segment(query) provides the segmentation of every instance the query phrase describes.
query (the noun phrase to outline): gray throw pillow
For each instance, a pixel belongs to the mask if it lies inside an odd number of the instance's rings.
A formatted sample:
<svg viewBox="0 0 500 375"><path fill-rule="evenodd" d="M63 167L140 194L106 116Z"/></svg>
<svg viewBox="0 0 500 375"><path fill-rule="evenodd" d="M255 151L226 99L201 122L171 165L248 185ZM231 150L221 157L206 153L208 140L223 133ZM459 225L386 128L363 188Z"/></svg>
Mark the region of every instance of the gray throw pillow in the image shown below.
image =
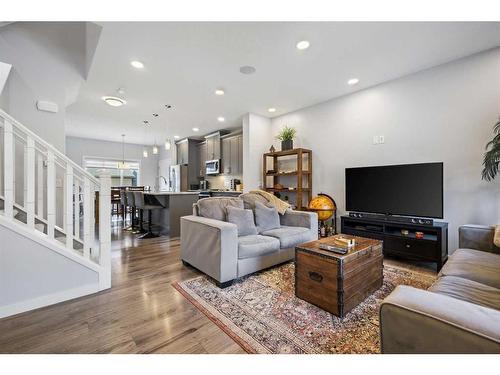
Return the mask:
<svg viewBox="0 0 500 375"><path fill-rule="evenodd" d="M278 212L276 208L272 207L268 207L260 202L256 201L255 204L255 218L256 224L258 228L258 232L261 233L268 230L280 228L280 221Z"/></svg>
<svg viewBox="0 0 500 375"><path fill-rule="evenodd" d="M236 224L238 229L238 236L255 235L257 234L257 230L254 221L254 216L252 210L233 207L227 206L227 221L230 223Z"/></svg>

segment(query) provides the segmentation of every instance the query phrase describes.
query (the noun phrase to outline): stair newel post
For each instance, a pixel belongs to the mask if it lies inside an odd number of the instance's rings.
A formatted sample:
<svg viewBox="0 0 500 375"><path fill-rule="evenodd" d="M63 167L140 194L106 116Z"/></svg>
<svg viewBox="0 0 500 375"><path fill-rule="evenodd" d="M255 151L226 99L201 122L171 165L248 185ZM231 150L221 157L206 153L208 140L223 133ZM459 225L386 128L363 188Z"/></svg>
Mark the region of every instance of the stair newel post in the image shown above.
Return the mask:
<svg viewBox="0 0 500 375"><path fill-rule="evenodd" d="M90 256L90 249L93 245L94 237L90 235L94 233L91 229L95 224L93 217L92 206L92 202L94 198L94 193L91 189L91 184L90 180L86 177L84 177L83 192L83 251L84 257L88 259Z"/></svg>
<svg viewBox="0 0 500 375"><path fill-rule="evenodd" d="M25 203L27 214L27 224L29 228L34 228L35 224L35 158L35 142L32 137L28 136L27 140L26 153L26 199Z"/></svg>
<svg viewBox="0 0 500 375"><path fill-rule="evenodd" d="M14 142L13 129L12 124L8 120L4 119L4 215L8 218L13 218L14 190Z"/></svg>
<svg viewBox="0 0 500 375"><path fill-rule="evenodd" d="M101 271L99 277L100 290L112 287L111 286L111 254L110 256L111 248L111 176L107 173L103 172L99 177L100 182L99 199L99 231L100 253L99 255L100 259L99 263L101 267Z"/></svg>
<svg viewBox="0 0 500 375"><path fill-rule="evenodd" d="M47 234L49 238L54 238L55 225L56 217L56 179L55 160L55 156L52 150L48 149L47 152Z"/></svg>
<svg viewBox="0 0 500 375"><path fill-rule="evenodd" d="M74 223L73 225L74 217L74 211L73 209L74 205L73 201L74 193L73 181L74 177L73 172L73 168L70 163L66 163L66 177L65 186L66 192L65 196L66 200L65 209L66 209L65 216L66 216L65 223L66 245L67 249L73 249L73 235Z"/></svg>

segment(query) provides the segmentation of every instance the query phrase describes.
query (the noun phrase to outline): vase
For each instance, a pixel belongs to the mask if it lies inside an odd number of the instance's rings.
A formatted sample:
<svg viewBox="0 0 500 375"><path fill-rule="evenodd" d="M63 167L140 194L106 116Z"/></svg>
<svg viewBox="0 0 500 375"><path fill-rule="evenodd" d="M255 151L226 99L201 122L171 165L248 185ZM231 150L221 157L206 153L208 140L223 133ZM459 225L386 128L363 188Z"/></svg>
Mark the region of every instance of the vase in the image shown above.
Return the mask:
<svg viewBox="0 0 500 375"><path fill-rule="evenodd" d="M285 140L281 142L281 150L283 151L292 150L293 148L293 140Z"/></svg>

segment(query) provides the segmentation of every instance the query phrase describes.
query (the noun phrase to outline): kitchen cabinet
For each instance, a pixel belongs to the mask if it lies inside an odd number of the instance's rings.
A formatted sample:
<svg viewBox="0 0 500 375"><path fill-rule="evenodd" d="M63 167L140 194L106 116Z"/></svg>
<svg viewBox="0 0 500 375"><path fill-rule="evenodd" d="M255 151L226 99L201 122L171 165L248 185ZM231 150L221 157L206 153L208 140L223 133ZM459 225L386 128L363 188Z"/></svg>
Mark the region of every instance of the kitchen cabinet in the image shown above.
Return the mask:
<svg viewBox="0 0 500 375"><path fill-rule="evenodd" d="M216 132L205 136L207 149L207 159L205 160L212 160L221 159L221 140L220 138L221 134L220 132Z"/></svg>
<svg viewBox="0 0 500 375"><path fill-rule="evenodd" d="M222 166L224 174L233 175L242 175L242 165L243 159L242 155L243 151L242 135L237 136L228 137L222 139Z"/></svg>
<svg viewBox="0 0 500 375"><path fill-rule="evenodd" d="M177 149L177 164L188 164L189 162L189 141L190 140L186 139L176 143Z"/></svg>
<svg viewBox="0 0 500 375"><path fill-rule="evenodd" d="M199 167L198 170L198 176L201 177L205 177L205 171L206 171L205 167L205 163L207 159L207 142L202 142L198 144L197 145L197 155Z"/></svg>

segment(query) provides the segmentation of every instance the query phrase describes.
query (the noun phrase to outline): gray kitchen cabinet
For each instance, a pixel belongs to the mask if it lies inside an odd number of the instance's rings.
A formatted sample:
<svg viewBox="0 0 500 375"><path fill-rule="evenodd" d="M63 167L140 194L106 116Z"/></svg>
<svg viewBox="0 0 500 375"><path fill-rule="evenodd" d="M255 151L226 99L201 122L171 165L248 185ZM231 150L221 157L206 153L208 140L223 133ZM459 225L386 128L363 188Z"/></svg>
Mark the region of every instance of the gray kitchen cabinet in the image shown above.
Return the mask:
<svg viewBox="0 0 500 375"><path fill-rule="evenodd" d="M230 165L231 175L235 175L239 174L239 170L238 163L239 165L238 159L239 161L238 141L237 137L233 137L235 138L230 138L230 144L231 148L230 153Z"/></svg>
<svg viewBox="0 0 500 375"><path fill-rule="evenodd" d="M205 167L205 163L207 159L207 144L206 142L202 142L197 145L197 157L199 161L198 176L201 177L205 177L205 173L206 171Z"/></svg>
<svg viewBox="0 0 500 375"><path fill-rule="evenodd" d="M244 136L240 135L238 137L237 135L238 154L238 175L243 175L243 137Z"/></svg>
<svg viewBox="0 0 500 375"><path fill-rule="evenodd" d="M205 136L205 137L207 145L207 160L212 160L221 159L221 145L220 132L218 132Z"/></svg>
<svg viewBox="0 0 500 375"><path fill-rule="evenodd" d="M243 160L242 153L243 148L242 135L233 136L222 139L222 170L224 174L233 175L233 176L242 175L243 168L242 167Z"/></svg>
<svg viewBox="0 0 500 375"><path fill-rule="evenodd" d="M232 172L231 147L232 139L230 138L226 138L222 140L222 170L224 174L231 174Z"/></svg>
<svg viewBox="0 0 500 375"><path fill-rule="evenodd" d="M189 162L189 143L188 139L186 139L176 143L177 149L177 164L188 164Z"/></svg>

